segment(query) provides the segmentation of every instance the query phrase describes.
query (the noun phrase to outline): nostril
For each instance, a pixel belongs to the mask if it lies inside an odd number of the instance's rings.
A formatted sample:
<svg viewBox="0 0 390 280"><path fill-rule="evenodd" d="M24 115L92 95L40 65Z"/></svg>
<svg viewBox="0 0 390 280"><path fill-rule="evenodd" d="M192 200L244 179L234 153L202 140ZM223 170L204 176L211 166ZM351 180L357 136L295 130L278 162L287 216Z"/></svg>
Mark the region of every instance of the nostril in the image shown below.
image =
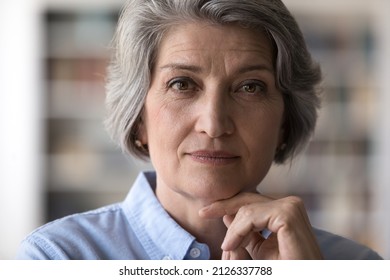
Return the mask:
<svg viewBox="0 0 390 280"><path fill-rule="evenodd" d="M213 116L203 116L198 120L197 125L197 131L203 133L207 134L210 138L218 138L224 136L231 135L234 133L235 129L234 123L230 118L226 117L221 118L221 116L217 116L215 115Z"/></svg>

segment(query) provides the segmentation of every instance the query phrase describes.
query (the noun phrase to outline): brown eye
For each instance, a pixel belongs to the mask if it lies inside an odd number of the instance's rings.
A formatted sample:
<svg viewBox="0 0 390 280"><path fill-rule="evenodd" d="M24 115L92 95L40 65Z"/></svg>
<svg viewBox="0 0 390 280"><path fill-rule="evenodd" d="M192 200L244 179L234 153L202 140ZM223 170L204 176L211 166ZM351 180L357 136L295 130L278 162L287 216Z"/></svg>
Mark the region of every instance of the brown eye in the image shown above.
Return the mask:
<svg viewBox="0 0 390 280"><path fill-rule="evenodd" d="M172 86L172 88L173 88L177 90L184 91L184 90L188 90L189 86L188 87L188 82L184 81L179 81L175 82Z"/></svg>
<svg viewBox="0 0 390 280"><path fill-rule="evenodd" d="M251 84L243 86L244 91L248 92L249 93L255 93L257 89L258 86L253 84Z"/></svg>
<svg viewBox="0 0 390 280"><path fill-rule="evenodd" d="M267 89L267 87L263 82L259 81L246 81L245 83L241 85L239 91L245 94L253 95L262 94L266 93Z"/></svg>
<svg viewBox="0 0 390 280"><path fill-rule="evenodd" d="M181 77L173 79L172 80L168 82L168 88L178 92L186 92L195 91L197 87L194 81L189 78L185 77Z"/></svg>

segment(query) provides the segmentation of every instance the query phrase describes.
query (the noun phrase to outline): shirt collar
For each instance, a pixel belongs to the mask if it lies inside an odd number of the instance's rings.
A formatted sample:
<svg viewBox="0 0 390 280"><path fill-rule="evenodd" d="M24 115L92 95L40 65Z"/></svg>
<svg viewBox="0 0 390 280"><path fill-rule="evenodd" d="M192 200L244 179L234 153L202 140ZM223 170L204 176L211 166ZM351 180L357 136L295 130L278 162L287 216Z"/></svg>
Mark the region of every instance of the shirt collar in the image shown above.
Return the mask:
<svg viewBox="0 0 390 280"><path fill-rule="evenodd" d="M196 242L194 237L177 224L175 220L169 216L156 197L154 192L156 179L156 174L153 172L146 172L139 175L124 202L122 207L131 226L151 259L185 259L190 258L200 249L200 253L195 254L197 258L208 259L210 254L207 245Z"/></svg>

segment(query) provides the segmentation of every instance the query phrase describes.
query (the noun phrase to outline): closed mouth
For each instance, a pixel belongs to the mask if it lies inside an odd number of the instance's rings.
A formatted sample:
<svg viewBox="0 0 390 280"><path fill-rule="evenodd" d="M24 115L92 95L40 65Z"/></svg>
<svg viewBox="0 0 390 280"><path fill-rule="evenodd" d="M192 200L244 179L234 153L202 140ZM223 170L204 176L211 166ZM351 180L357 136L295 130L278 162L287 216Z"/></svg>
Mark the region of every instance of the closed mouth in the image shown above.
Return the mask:
<svg viewBox="0 0 390 280"><path fill-rule="evenodd" d="M232 163L239 159L240 157L231 153L223 151L209 151L204 150L200 151L197 151L189 153L188 154L194 161L206 164L217 165L224 165Z"/></svg>

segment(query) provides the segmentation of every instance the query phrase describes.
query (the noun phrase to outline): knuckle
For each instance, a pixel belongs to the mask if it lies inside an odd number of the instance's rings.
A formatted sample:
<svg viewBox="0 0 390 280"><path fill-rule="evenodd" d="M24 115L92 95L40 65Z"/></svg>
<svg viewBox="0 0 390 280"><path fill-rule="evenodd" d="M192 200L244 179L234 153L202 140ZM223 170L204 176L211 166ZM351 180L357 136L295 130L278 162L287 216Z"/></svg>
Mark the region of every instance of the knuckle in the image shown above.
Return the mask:
<svg viewBox="0 0 390 280"><path fill-rule="evenodd" d="M285 198L284 202L285 208L286 206L287 210L291 210L295 209L300 208L303 206L303 201L300 197L294 196L290 196L286 198Z"/></svg>
<svg viewBox="0 0 390 280"><path fill-rule="evenodd" d="M285 198L282 204L282 208L284 213L285 219L290 220L288 219L292 216L294 216L300 212L301 212L302 209L304 209L304 205L303 201L300 197L294 196L290 196Z"/></svg>
<svg viewBox="0 0 390 280"><path fill-rule="evenodd" d="M251 205L245 205L243 206L239 209L238 214L243 217L249 217L253 216L254 212L253 206L252 208Z"/></svg>

